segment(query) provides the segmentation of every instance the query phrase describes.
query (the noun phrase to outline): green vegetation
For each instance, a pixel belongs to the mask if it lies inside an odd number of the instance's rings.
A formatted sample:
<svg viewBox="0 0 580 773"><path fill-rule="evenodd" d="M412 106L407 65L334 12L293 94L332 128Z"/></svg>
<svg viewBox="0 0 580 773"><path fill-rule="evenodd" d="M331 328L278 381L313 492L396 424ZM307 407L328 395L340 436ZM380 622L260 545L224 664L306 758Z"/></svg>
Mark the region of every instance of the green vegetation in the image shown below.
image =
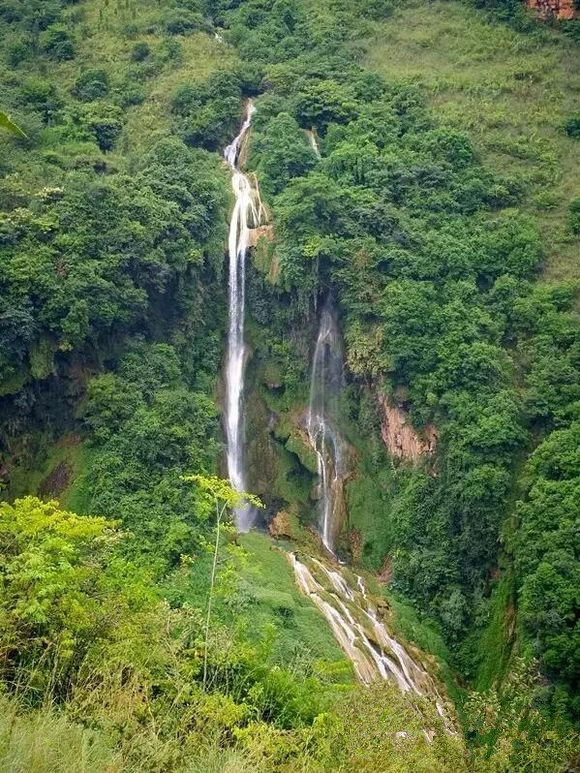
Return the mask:
<svg viewBox="0 0 580 773"><path fill-rule="evenodd" d="M541 227L547 259L543 274L550 279L576 278L577 242L566 225L566 215L571 199L576 195L580 165L574 129L578 109L577 92L579 87L580 57L577 45L559 32L528 21L524 29L497 23L494 19L461 2L409 3L394 8L393 16L375 28L373 36L362 41L368 65L388 78L420 86L440 122L454 128L468 131L476 149L487 164L498 171L519 175L528 192L523 207Z"/></svg>
<svg viewBox="0 0 580 773"><path fill-rule="evenodd" d="M79 758L87 771L397 771L564 771L575 766L578 701L578 558L574 541L579 496L577 280L573 263L579 236L577 69L572 36L538 26L511 3L469 4L260 0L170 0L0 0L0 127L22 129L0 132L0 594L0 766L13 770L66 770ZM339 544L341 555L390 579L396 629L435 655L461 711L465 738L446 733L431 706L420 707L436 737L429 745L413 702L390 686L356 687L353 672L316 608L297 590L284 549L262 534L237 535L227 521L237 496L217 477L222 449L219 400L226 314L223 261L230 199L228 174L218 152L235 133L248 96L257 108L243 162L256 176L273 223L273 239L262 238L247 265L248 345L248 462L251 490L265 500L266 519L282 509L294 535L313 523L315 465L302 434L311 355L320 304L332 295L344 335L347 385L341 403L344 436L349 443L348 522ZM378 399L394 401L417 431L436 427L436 453L413 464L389 457L381 439Z"/></svg>

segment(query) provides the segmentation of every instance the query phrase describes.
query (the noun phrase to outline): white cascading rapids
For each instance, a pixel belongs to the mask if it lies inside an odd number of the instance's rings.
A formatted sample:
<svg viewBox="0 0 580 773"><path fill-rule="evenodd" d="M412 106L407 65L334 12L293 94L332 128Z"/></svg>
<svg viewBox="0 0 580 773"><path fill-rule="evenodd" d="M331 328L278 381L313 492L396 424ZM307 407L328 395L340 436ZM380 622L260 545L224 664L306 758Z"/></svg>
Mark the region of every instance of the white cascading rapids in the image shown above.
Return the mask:
<svg viewBox="0 0 580 773"><path fill-rule="evenodd" d="M316 454L318 475L320 484L320 513L319 530L323 544L329 552L334 553L334 540L337 529L340 525L340 512L342 504L342 479L344 463L344 443L337 429L338 413L338 399L343 379L343 361L340 336L333 310L327 302L322 311L312 367L309 404L306 420L306 428L310 444Z"/></svg>
<svg viewBox="0 0 580 773"><path fill-rule="evenodd" d="M232 183L235 201L230 223L228 248L229 260L229 324L226 375L226 420L228 476L233 489L239 492L245 491L243 399L245 355L244 332L245 298L245 267L250 235L250 227L259 225L262 213L260 200L249 179L240 169L239 160L240 150L250 128L252 116L256 108L249 101L245 119L237 136L224 152L224 157L232 172ZM236 524L239 530L245 532L252 527L256 514L252 507L245 506L235 509Z"/></svg>
<svg viewBox="0 0 580 773"><path fill-rule="evenodd" d="M402 692L430 698L434 703L438 714L442 717L447 728L452 731L436 683L424 668L412 658L404 647L390 635L384 623L380 620L377 609L369 600L363 578L358 575L356 588L351 587L340 571L329 568L316 559L311 559L312 570L293 553L290 557L297 583L304 594L308 596L319 609L327 620L339 644L352 662L358 678L367 685L379 679L393 680ZM320 577L321 582L315 577L315 573Z"/></svg>

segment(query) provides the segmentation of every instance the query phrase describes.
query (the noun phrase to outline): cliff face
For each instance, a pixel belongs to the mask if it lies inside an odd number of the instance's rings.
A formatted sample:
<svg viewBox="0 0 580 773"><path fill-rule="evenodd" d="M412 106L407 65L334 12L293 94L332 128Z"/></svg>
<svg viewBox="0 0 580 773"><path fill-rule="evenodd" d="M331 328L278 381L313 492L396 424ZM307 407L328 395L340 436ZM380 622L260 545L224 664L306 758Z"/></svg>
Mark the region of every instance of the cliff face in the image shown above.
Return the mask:
<svg viewBox="0 0 580 773"><path fill-rule="evenodd" d="M436 429L430 424L425 429L425 438L420 437L408 420L408 416L404 410L390 401L386 395L379 395L379 403L382 415L381 428L382 439L390 454L395 457L414 462L426 454L432 454L435 448L437 437Z"/></svg>
<svg viewBox="0 0 580 773"><path fill-rule="evenodd" d="M542 19L546 19L555 18L559 20L572 20L580 18L580 10L577 6L575 0L527 0L528 6L537 12Z"/></svg>

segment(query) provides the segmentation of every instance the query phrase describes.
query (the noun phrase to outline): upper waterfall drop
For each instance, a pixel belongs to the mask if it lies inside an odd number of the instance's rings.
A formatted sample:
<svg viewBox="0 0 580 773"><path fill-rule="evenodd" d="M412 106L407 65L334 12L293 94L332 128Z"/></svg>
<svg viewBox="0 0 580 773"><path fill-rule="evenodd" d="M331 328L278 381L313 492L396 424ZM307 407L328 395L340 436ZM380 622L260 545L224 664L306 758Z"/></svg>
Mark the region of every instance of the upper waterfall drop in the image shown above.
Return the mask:
<svg viewBox="0 0 580 773"><path fill-rule="evenodd" d="M312 366L309 403L306 421L306 427L310 444L315 452L320 483L320 514L319 529L322 541L327 550L334 554L334 542L340 525L344 503L342 487L345 470L345 446L338 429L339 407L338 402L344 379L342 344L334 311L329 299L322 310Z"/></svg>
<svg viewBox="0 0 580 773"><path fill-rule="evenodd" d="M229 266L229 323L226 374L226 423L228 476L233 489L240 492L246 490L244 462L244 426L243 403L245 355L244 330L245 302L245 264L249 246L250 226L259 226L262 213L261 202L248 177L241 171L239 163L240 152L250 127L255 108L251 101L247 105L246 117L237 136L224 150L224 157L232 172L232 184L235 200L230 222L228 246ZM255 517L254 509L248 506L235 509L236 525L240 531L247 531L252 527Z"/></svg>

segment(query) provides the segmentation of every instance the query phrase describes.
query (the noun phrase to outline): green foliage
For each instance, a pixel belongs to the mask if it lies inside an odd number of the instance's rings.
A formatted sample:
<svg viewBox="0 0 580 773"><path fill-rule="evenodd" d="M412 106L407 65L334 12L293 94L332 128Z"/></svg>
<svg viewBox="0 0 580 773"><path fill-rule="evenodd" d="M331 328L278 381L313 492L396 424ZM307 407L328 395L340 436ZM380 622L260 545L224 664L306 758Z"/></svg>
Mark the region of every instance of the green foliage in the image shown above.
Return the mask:
<svg viewBox="0 0 580 773"><path fill-rule="evenodd" d="M156 602L151 589L140 588L139 596L134 596L136 575L131 573L131 568L118 561L111 562L105 572L105 564L118 538L112 531L114 524L102 518L81 517L60 510L55 502L44 503L32 496L0 507L0 548L2 567L0 606L2 622L2 678L16 686L21 685L34 698L41 700L48 690L63 695L72 675L89 651L103 640L114 637L122 623L123 615L130 607L136 612ZM126 581L124 587L118 584L123 575Z"/></svg>
<svg viewBox="0 0 580 773"><path fill-rule="evenodd" d="M141 62L147 59L151 52L149 45L145 42L142 41L135 44L133 47L131 54L131 58L136 62Z"/></svg>
<svg viewBox="0 0 580 773"><path fill-rule="evenodd" d="M168 33L172 35L184 35L191 34L193 31L201 29L205 26L203 16L199 13L185 9L175 10L169 12L166 17L165 23L165 27Z"/></svg>
<svg viewBox="0 0 580 773"><path fill-rule="evenodd" d="M305 135L300 132L297 123L293 117L287 113L279 113L267 126L267 131L262 133L259 129L260 125L258 118L256 129L252 132L252 138L250 162L258 175L261 190L271 195L275 195L283 190L292 178L302 176L316 164L316 159Z"/></svg>
<svg viewBox="0 0 580 773"><path fill-rule="evenodd" d="M509 677L499 689L495 687L483 693L473 693L465 705L469 731L475 741L473 771L533 771L537 773L556 773L568 769L579 753L578 738L572 732L557 732L534 705L535 691L538 681L532 665L520 660L515 663Z"/></svg>
<svg viewBox="0 0 580 773"><path fill-rule="evenodd" d="M102 70L90 70L83 73L76 79L73 90L73 94L81 100L89 102L103 97L107 95L109 91L109 78L107 72Z"/></svg>
<svg viewBox="0 0 580 773"><path fill-rule="evenodd" d="M532 652L555 682L565 686L570 708L577 712L577 688L580 671L577 654L580 631L578 620L579 599L578 590L580 579L573 535L579 514L580 425L576 420L568 428L554 431L538 447L530 459L524 472L525 496L517 505L518 529L513 538L522 622L526 630ZM559 709L563 709L563 702L560 698Z"/></svg>
<svg viewBox="0 0 580 773"><path fill-rule="evenodd" d="M74 44L67 29L64 25L55 24L50 26L41 34L40 39L41 49L51 58L58 61L70 60L74 58L75 54Z"/></svg>
<svg viewBox="0 0 580 773"><path fill-rule="evenodd" d="M175 116L175 128L187 144L195 146L200 145L214 151L233 136L240 114L241 82L235 73L226 71L214 73L205 83L197 85L183 84L178 87L172 96L171 109Z"/></svg>
<svg viewBox="0 0 580 773"><path fill-rule="evenodd" d="M298 93L296 104L296 113L298 121L306 128L315 126L323 134L330 123L346 123L356 117L356 104L349 88L331 80L311 82Z"/></svg>

